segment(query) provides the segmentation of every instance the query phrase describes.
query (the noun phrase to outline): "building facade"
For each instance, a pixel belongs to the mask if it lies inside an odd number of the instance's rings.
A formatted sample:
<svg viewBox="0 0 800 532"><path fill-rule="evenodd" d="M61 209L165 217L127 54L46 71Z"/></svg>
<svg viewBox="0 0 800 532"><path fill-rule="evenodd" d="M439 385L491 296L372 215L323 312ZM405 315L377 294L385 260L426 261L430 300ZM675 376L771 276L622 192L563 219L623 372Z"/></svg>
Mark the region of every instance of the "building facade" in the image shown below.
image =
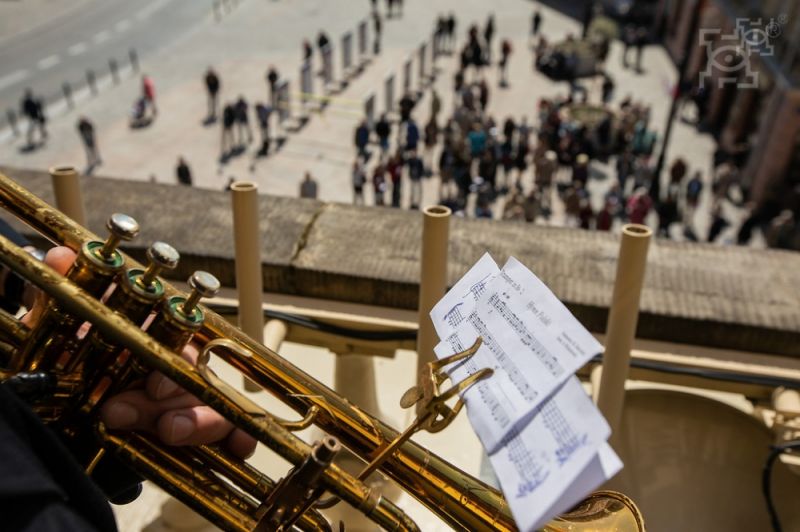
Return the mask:
<svg viewBox="0 0 800 532"><path fill-rule="evenodd" d="M771 199L789 197L787 193L800 184L800 156L796 155L800 146L800 3L795 0L661 0L655 23L668 51L678 65L685 54L689 54L686 79L691 80L694 89L701 85L705 88L707 101L704 123L717 136L721 150L735 157L742 167L744 185L750 188L751 198L760 204Z"/></svg>

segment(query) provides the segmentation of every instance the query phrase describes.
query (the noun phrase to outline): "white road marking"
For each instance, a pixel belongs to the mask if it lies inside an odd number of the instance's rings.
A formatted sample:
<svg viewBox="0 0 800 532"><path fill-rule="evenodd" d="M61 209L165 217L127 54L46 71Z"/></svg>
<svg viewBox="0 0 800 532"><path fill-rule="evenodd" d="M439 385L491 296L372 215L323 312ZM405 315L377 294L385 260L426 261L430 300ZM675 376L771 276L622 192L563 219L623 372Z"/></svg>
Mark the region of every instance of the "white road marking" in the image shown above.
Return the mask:
<svg viewBox="0 0 800 532"><path fill-rule="evenodd" d="M0 90L10 86L14 84L27 78L29 74L27 70L18 70L0 78Z"/></svg>
<svg viewBox="0 0 800 532"><path fill-rule="evenodd" d="M37 64L38 68L42 70L48 69L58 64L61 60L60 56L56 55L52 55L40 60Z"/></svg>
<svg viewBox="0 0 800 532"><path fill-rule="evenodd" d="M99 44L106 41L110 38L110 34L109 31L105 30L100 32L94 36L93 41L98 44Z"/></svg>
<svg viewBox="0 0 800 532"><path fill-rule="evenodd" d="M171 0L156 0L147 6L143 8L137 13L136 18L141 21L145 20L151 16L157 11L161 9L167 5Z"/></svg>
<svg viewBox="0 0 800 532"><path fill-rule="evenodd" d="M88 47L84 42L80 42L70 47L69 47L68 51L69 55L73 56L77 56L87 51Z"/></svg>
<svg viewBox="0 0 800 532"><path fill-rule="evenodd" d="M123 32L127 30L131 25L130 21L126 19L123 19L115 24L115 27L118 32Z"/></svg>

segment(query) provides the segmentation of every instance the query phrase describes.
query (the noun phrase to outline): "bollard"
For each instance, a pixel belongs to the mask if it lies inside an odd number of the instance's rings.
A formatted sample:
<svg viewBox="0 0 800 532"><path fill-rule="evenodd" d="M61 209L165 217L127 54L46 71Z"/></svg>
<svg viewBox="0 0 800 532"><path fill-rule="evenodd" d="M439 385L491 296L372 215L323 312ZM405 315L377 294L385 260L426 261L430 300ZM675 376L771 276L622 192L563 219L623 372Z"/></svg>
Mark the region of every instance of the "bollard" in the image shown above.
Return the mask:
<svg viewBox="0 0 800 532"><path fill-rule="evenodd" d="M92 95L97 95L96 77L92 70L87 70L86 76L87 80L87 85L89 88Z"/></svg>
<svg viewBox="0 0 800 532"><path fill-rule="evenodd" d="M6 113L8 122L14 136L19 136L20 132L18 127L17 118L15 111L8 109Z"/></svg>
<svg viewBox="0 0 800 532"><path fill-rule="evenodd" d="M74 109L74 103L72 97L72 90L70 85L68 82L64 82L62 85L63 92L65 101L69 109Z"/></svg>
<svg viewBox="0 0 800 532"><path fill-rule="evenodd" d="M222 11L221 2L218 0L214 0L212 6L213 13L214 15L215 21L219 22L221 20L222 16Z"/></svg>
<svg viewBox="0 0 800 532"><path fill-rule="evenodd" d="M80 184L77 171L72 167L66 166L64 167L54 167L49 170L53 186L55 199L55 206L66 215L82 226L86 227L86 219Z"/></svg>
<svg viewBox="0 0 800 532"><path fill-rule="evenodd" d="M606 331L606 344L602 362L602 370L597 401L598 406L607 420L612 431L612 447L620 424L624 402L625 388L630 362L630 354L635 336L639 310L640 297L644 279L647 254L652 232L646 225L628 224L623 227L615 281Z"/></svg>
<svg viewBox="0 0 800 532"><path fill-rule="evenodd" d="M234 229L236 283L239 301L239 327L256 342L264 344L264 321L262 304L263 284L261 266L261 242L259 230L258 195L257 184L250 182L235 182L231 185ZM244 386L246 391L261 391L260 387L245 377Z"/></svg>
<svg viewBox="0 0 800 532"><path fill-rule="evenodd" d="M419 374L425 364L435 359L433 349L439 340L429 315L433 307L444 295L447 285L447 277L449 222L451 211L448 207L436 205L426 208L423 212L423 221L418 315L419 329L417 344L418 361L417 366Z"/></svg>
<svg viewBox="0 0 800 532"><path fill-rule="evenodd" d="M110 59L108 64L112 79L114 84L119 84L119 78L117 61L114 59Z"/></svg>
<svg viewBox="0 0 800 532"><path fill-rule="evenodd" d="M129 49L129 61L131 68L133 72L138 73L140 68L139 64L138 55L135 49Z"/></svg>

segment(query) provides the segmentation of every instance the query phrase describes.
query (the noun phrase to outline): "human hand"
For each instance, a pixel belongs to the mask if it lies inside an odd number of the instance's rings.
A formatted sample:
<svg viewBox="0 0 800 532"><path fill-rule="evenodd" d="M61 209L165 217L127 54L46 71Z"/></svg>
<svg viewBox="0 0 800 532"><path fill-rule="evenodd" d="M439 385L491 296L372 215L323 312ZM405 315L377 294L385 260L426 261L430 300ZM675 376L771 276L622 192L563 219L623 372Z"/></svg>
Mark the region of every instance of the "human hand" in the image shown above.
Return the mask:
<svg viewBox="0 0 800 532"><path fill-rule="evenodd" d="M232 454L244 458L253 454L257 441L240 429L236 428L218 413L159 372L153 372L143 381L105 401L100 412L101 419L108 428L122 430L137 430L155 434L167 445L196 445L221 442ZM75 253L67 247L57 247L50 250L45 257L45 263L63 275L75 260ZM29 326L37 321L44 307L45 296L41 293L24 320ZM198 350L194 345L188 345L180 355L193 364L197 362Z"/></svg>

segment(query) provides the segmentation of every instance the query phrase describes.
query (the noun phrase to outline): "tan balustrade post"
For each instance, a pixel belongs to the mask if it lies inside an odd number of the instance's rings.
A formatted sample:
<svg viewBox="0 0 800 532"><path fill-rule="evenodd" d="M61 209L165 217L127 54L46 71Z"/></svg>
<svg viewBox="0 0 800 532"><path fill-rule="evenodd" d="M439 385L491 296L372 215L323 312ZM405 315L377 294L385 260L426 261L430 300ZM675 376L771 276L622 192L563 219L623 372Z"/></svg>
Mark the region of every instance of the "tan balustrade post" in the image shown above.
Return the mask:
<svg viewBox="0 0 800 532"><path fill-rule="evenodd" d="M259 343L264 343L264 321L262 305L263 287L261 264L261 242L259 230L258 194L257 184L250 182L235 182L231 186L233 213L233 222L236 262L235 260L236 282L239 301L238 315L239 325L243 332ZM262 388L245 378L243 387L248 391L258 391Z"/></svg>
<svg viewBox="0 0 800 532"><path fill-rule="evenodd" d="M434 305L441 299L447 289L447 275L450 209L444 206L430 206L423 211L423 222L418 315L419 329L417 342L418 364L418 373L426 363L435 359L433 349L439 341L429 314Z"/></svg>
<svg viewBox="0 0 800 532"><path fill-rule="evenodd" d="M636 332L641 292L644 280L647 255L652 230L646 226L635 224L628 224L623 227L615 281L607 325L605 351L603 358L599 392L597 398L598 407L606 418L613 432L619 428L624 403L625 385L628 375L631 351Z"/></svg>
<svg viewBox="0 0 800 532"><path fill-rule="evenodd" d="M54 167L49 170L52 181L55 199L55 206L62 212L84 227L86 226L86 218L79 177L77 172L74 167L63 166L65 167Z"/></svg>

